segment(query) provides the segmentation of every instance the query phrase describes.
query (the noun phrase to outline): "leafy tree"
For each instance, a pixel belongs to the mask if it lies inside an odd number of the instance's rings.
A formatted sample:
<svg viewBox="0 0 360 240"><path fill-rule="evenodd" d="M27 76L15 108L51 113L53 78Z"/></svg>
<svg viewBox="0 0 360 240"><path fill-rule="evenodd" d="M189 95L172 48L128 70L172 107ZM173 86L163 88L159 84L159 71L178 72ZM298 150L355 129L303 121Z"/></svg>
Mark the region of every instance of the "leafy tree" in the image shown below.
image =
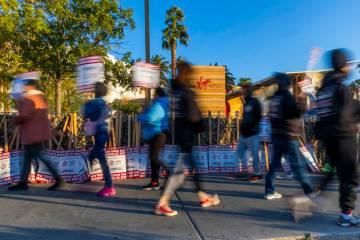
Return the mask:
<svg viewBox="0 0 360 240"><path fill-rule="evenodd" d="M238 82L238 86L243 86L241 85L251 83L252 79L250 78L244 77L240 77Z"/></svg>
<svg viewBox="0 0 360 240"><path fill-rule="evenodd" d="M160 68L160 85L163 86L167 85L168 81L168 76L170 73L170 68L169 63L164 56L158 54L153 56L152 56L151 60L150 60L152 64L158 65Z"/></svg>
<svg viewBox="0 0 360 240"><path fill-rule="evenodd" d="M42 71L47 78L48 84L54 85L55 93L55 111L58 116L61 112L62 82L66 80L74 77L74 73L76 62L79 58L91 55L105 55L113 46L119 46L120 42L124 37L124 32L126 28L134 28L134 22L132 18L133 13L131 9L125 9L121 7L119 2L114 0L61 0L55 1L40 0L36 1L20 1L19 8L20 23L18 29L21 34L19 40L24 59L31 62Z"/></svg>
<svg viewBox="0 0 360 240"><path fill-rule="evenodd" d="M0 110L4 111L9 111L10 105L10 100L8 97L8 91L12 80L14 75L19 72L23 70L25 64L22 60L20 53L20 49L17 42L18 34L17 27L19 23L19 16L17 10L19 5L17 1L13 0L6 1L0 1L0 57L0 100L1 104L0 106Z"/></svg>
<svg viewBox="0 0 360 240"><path fill-rule="evenodd" d="M174 6L167 10L166 15L165 24L168 26L163 30L162 43L162 47L167 50L171 49L171 69L172 77L174 78L176 74L176 61L177 41L179 41L181 45L187 46L188 44L189 37L186 26L184 24L184 15L183 11L179 8Z"/></svg>
<svg viewBox="0 0 360 240"><path fill-rule="evenodd" d="M128 90L132 88L132 68L135 62L135 61L131 56L131 52L126 52L123 56L119 61L115 61L114 63L107 59L105 63L105 83L110 84L111 84L115 87L119 85Z"/></svg>

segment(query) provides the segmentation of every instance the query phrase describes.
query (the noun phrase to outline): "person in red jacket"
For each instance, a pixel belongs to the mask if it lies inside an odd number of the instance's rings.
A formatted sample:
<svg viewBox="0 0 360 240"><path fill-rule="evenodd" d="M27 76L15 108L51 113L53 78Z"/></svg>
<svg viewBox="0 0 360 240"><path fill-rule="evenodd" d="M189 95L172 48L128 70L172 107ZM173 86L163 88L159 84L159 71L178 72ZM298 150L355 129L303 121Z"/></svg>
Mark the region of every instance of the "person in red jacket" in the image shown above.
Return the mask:
<svg viewBox="0 0 360 240"><path fill-rule="evenodd" d="M52 166L50 162L42 158L41 154L43 143L51 137L51 129L50 122L48 118L48 105L42 92L37 89L35 80L26 80L24 86L25 91L22 98L18 100L17 105L19 115L11 122L14 124L20 126L21 142L24 146L24 163L22 168L20 182L17 184L9 187L8 191L27 190L28 188L28 178L31 166L31 161L36 158L44 163L55 179L55 184L48 188L49 192L56 190L64 184L63 180Z"/></svg>

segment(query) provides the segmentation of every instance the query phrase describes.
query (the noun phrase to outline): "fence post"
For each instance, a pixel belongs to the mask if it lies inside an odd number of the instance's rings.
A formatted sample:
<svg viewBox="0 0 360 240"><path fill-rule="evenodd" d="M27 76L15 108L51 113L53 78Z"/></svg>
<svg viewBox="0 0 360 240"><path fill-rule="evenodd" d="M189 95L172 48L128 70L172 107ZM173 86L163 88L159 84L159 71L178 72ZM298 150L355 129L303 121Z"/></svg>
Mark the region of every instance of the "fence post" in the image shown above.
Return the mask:
<svg viewBox="0 0 360 240"><path fill-rule="evenodd" d="M68 149L71 149L71 147L73 139L72 131L73 129L73 119L72 114L69 115L70 119L70 121L69 119L70 123L68 129Z"/></svg>
<svg viewBox="0 0 360 240"><path fill-rule="evenodd" d="M239 141L240 131L240 124L239 117L239 113L240 112L236 111L236 140Z"/></svg>
<svg viewBox="0 0 360 240"><path fill-rule="evenodd" d="M211 119L212 121L211 117L211 113L212 112L208 111L208 126L209 140L208 138L209 142L209 145L212 145L212 124Z"/></svg>
<svg viewBox="0 0 360 240"><path fill-rule="evenodd" d="M131 116L130 114L126 115L128 116L128 147L131 147Z"/></svg>
<svg viewBox="0 0 360 240"><path fill-rule="evenodd" d="M218 111L217 122L217 146L219 144L220 132L220 111Z"/></svg>
<svg viewBox="0 0 360 240"><path fill-rule="evenodd" d="M171 115L171 128L172 144L173 146L175 143L175 112L172 112Z"/></svg>
<svg viewBox="0 0 360 240"><path fill-rule="evenodd" d="M123 115L121 111L119 113L118 111L119 118L118 125L119 123L118 130L118 141L119 147L121 146L122 142L122 137L123 121Z"/></svg>
<svg viewBox="0 0 360 240"><path fill-rule="evenodd" d="M77 118L77 114L75 111L73 114L73 128L74 142L75 148L78 148L78 129Z"/></svg>
<svg viewBox="0 0 360 240"><path fill-rule="evenodd" d="M116 148L116 140L115 131L114 126L115 128L114 119L111 115L111 129L112 143L112 147L115 148Z"/></svg>
<svg viewBox="0 0 360 240"><path fill-rule="evenodd" d="M3 123L4 125L3 124L4 128L4 140L5 144L4 147L4 151L5 153L9 152L8 139L8 133L7 124L7 120L6 117Z"/></svg>

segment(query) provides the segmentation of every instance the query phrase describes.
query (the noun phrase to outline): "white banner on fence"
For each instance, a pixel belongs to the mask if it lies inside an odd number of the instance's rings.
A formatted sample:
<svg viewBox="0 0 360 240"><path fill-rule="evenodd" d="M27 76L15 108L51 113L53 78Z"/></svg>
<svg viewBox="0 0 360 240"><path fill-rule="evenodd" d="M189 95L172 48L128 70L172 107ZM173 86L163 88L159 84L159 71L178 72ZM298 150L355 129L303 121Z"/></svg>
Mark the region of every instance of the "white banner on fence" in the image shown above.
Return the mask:
<svg viewBox="0 0 360 240"><path fill-rule="evenodd" d="M194 170L198 173L205 174L209 172L208 152L208 146L195 146L194 148L193 146L192 156L195 162L196 169Z"/></svg>
<svg viewBox="0 0 360 240"><path fill-rule="evenodd" d="M139 166L138 162L139 156L139 148L137 147L133 147L131 148L127 148L126 151L127 169L127 178L139 178Z"/></svg>
<svg viewBox="0 0 360 240"><path fill-rule="evenodd" d="M113 180L117 180L126 179L127 175L126 158L125 149L121 148L116 148L118 149L114 149L108 150L106 152L106 156L107 160ZM100 163L98 159L95 159L91 170L91 180L103 180L103 175Z"/></svg>

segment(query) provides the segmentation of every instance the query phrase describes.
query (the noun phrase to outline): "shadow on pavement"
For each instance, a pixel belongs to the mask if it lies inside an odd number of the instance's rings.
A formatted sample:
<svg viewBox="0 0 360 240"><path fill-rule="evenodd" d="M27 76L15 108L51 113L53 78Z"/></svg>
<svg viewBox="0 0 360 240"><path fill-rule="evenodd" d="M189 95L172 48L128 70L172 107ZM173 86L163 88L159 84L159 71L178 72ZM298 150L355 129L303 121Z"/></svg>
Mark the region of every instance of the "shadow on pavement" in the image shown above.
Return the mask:
<svg viewBox="0 0 360 240"><path fill-rule="evenodd" d="M18 227L0 225L0 233L1 239L8 240L43 240L47 239L58 240L74 240L82 239L91 240L114 240L118 239L125 240L132 240L155 239L162 240L169 239L169 236L164 236L153 234L146 233L139 231L140 232L124 231L109 232L95 229L80 229L76 230L60 229L36 228Z"/></svg>

